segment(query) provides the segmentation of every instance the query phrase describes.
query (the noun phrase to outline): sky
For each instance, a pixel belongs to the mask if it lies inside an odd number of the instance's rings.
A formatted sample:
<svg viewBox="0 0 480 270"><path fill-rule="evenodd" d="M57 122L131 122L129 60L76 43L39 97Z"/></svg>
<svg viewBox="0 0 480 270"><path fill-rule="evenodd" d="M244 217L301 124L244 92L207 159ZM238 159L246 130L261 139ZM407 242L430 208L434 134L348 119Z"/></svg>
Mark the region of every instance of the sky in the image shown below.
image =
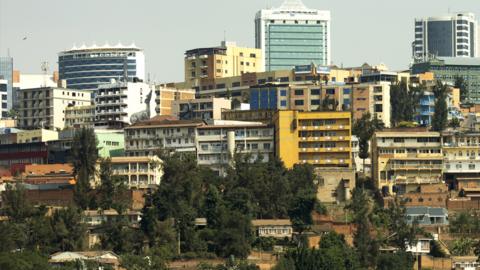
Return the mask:
<svg viewBox="0 0 480 270"><path fill-rule="evenodd" d="M278 7L283 0L118 0L0 0L0 56L5 56L9 51L14 60L14 68L24 73L41 73L41 62L48 61L51 72L58 70L57 53L77 45L102 45L107 41L113 45L120 41L124 44L134 43L145 50L147 72L152 80L158 82L182 81L184 76L183 67L183 57L186 50L201 47L217 46L225 37L229 41L236 41L238 46L254 47L254 18L257 11L268 6ZM332 17L331 44L333 64L340 66L358 66L364 63L375 64L383 63L393 70L407 69L411 60L411 45L414 34L414 18L443 15L449 12L466 11L473 12L480 18L480 0L302 0L307 7L324 10L330 10Z"/></svg>

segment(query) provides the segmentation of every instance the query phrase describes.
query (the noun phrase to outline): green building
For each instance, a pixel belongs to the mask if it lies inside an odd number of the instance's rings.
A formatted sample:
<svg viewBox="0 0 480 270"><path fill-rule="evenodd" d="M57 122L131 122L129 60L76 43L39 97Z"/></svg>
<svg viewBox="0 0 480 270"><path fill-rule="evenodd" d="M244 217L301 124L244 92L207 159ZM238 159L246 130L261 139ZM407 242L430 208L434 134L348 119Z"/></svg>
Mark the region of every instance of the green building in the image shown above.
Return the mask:
<svg viewBox="0 0 480 270"><path fill-rule="evenodd" d="M98 142L97 146L98 150L99 157L103 158L124 156L124 132L121 130L95 130L96 137Z"/></svg>
<svg viewBox="0 0 480 270"><path fill-rule="evenodd" d="M476 104L480 104L480 58L454 57L444 57L446 58L431 59L424 62L414 63L411 68L412 74L419 74L427 72L433 72L436 79L453 84L454 84L456 77L463 77L467 84L468 96L468 101Z"/></svg>

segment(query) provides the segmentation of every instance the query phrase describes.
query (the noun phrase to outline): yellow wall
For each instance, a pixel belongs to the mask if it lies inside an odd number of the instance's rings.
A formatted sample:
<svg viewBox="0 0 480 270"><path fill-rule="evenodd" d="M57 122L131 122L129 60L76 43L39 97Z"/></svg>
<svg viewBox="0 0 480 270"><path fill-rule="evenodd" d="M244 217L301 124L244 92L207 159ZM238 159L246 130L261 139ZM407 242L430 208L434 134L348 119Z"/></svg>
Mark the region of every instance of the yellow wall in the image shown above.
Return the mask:
<svg viewBox="0 0 480 270"><path fill-rule="evenodd" d="M276 154L284 161L286 168L291 168L295 164L302 162L300 155L309 155L311 154L316 156L315 161L311 158L307 162L319 167L351 167L351 116L350 112L302 112L290 110L283 110L277 112L274 118L276 142ZM309 137L307 141L302 141L298 134L302 131L311 131L338 132L339 136L329 136ZM315 148L309 148L308 153L301 149L300 142L316 143L320 144L331 143L335 143L338 145L334 147L323 146ZM336 120L335 124L327 124L320 126L309 126L303 129L302 124L306 120L317 120L321 121L330 120Z"/></svg>

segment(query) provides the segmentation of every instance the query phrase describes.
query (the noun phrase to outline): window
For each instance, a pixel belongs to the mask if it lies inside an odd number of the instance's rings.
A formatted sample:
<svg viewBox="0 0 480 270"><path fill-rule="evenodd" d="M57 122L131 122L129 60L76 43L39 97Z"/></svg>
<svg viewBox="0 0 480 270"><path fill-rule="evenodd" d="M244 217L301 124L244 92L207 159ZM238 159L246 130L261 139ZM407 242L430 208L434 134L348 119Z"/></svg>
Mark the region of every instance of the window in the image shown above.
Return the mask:
<svg viewBox="0 0 480 270"><path fill-rule="evenodd" d="M304 105L304 101L302 100L295 100L294 104L296 105L294 106L303 106Z"/></svg>
<svg viewBox="0 0 480 270"><path fill-rule="evenodd" d="M295 95L297 96L305 94L304 93L303 89L297 89L296 91L295 89Z"/></svg>
<svg viewBox="0 0 480 270"><path fill-rule="evenodd" d="M469 169L471 170L475 169L475 164L469 164Z"/></svg>
<svg viewBox="0 0 480 270"><path fill-rule="evenodd" d="M327 88L326 93L330 95L334 95L335 93L335 89L328 89Z"/></svg>
<svg viewBox="0 0 480 270"><path fill-rule="evenodd" d="M286 107L287 105L287 101L285 100L281 100L280 103L281 108L282 107Z"/></svg>
<svg viewBox="0 0 480 270"><path fill-rule="evenodd" d="M256 54L255 53L251 53L250 56L252 58L256 58Z"/></svg>
<svg viewBox="0 0 480 270"><path fill-rule="evenodd" d="M311 105L320 105L320 100L318 99L312 99L311 101Z"/></svg>
<svg viewBox="0 0 480 270"><path fill-rule="evenodd" d="M258 148L258 144L254 143L251 144L251 149L253 150L257 150Z"/></svg>
<svg viewBox="0 0 480 270"><path fill-rule="evenodd" d="M269 150L270 148L270 143L264 143L263 145L263 149L265 149Z"/></svg>
<svg viewBox="0 0 480 270"><path fill-rule="evenodd" d="M287 90L280 90L280 96L287 96Z"/></svg>
<svg viewBox="0 0 480 270"><path fill-rule="evenodd" d="M320 89L311 89L311 95L320 95Z"/></svg>

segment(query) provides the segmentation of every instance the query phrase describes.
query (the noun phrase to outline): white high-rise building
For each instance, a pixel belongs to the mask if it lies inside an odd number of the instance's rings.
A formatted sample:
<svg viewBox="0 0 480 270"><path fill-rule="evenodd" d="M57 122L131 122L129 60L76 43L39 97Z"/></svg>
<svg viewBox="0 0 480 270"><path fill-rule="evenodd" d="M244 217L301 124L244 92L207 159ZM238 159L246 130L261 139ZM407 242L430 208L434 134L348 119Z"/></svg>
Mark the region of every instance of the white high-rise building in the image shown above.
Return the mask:
<svg viewBox="0 0 480 270"><path fill-rule="evenodd" d="M308 65L313 63L317 65L325 66L330 64L331 60L330 31L330 11L324 11L308 8L303 4L301 0L286 0L280 7L260 10L256 15L255 21L256 47L262 49L264 57L264 65L266 71L289 69L299 65Z"/></svg>
<svg viewBox="0 0 480 270"><path fill-rule="evenodd" d="M415 20L415 39L412 45L413 57L418 60L425 60L433 56L444 57L478 57L478 24L473 13L458 13L450 15L438 17L419 18Z"/></svg>

